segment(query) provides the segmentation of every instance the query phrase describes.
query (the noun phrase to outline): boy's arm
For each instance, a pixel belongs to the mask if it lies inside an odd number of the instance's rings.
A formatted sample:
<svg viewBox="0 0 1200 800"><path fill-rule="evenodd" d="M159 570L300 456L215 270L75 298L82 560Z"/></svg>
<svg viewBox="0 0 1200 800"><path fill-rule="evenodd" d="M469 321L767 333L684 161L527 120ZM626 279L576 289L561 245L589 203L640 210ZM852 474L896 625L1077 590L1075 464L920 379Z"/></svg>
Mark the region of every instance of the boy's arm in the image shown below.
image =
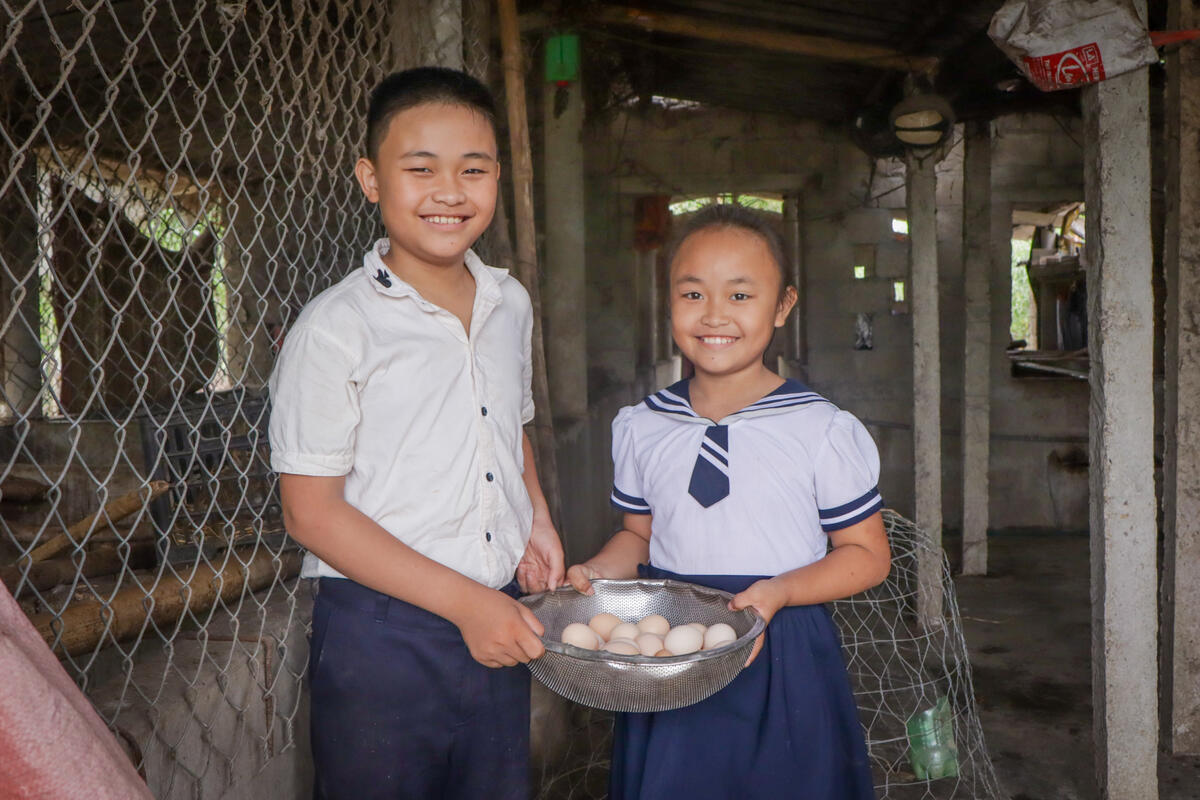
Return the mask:
<svg viewBox="0 0 1200 800"><path fill-rule="evenodd" d="M577 590L585 594L592 594L591 579L620 579L637 577L637 564L649 562L649 543L652 519L651 515L626 513L623 517L623 528L615 533L599 552L592 558L567 570L567 581Z"/></svg>
<svg viewBox="0 0 1200 800"><path fill-rule="evenodd" d="M423 555L395 538L371 519L343 499L344 477L320 477L281 473L280 486L285 525L291 537L347 577L366 586L433 612L457 625L474 659L489 667L510 666L542 656L544 649L538 636L545 632L543 626L527 608L503 593L487 587Z"/></svg>
<svg viewBox="0 0 1200 800"><path fill-rule="evenodd" d="M560 538L554 527L538 477L531 443L527 435L522 432L522 444L524 459L523 479L533 507L533 519L530 538L525 551L517 567L517 580L523 592L532 593L552 590L562 584L564 573L564 555Z"/></svg>

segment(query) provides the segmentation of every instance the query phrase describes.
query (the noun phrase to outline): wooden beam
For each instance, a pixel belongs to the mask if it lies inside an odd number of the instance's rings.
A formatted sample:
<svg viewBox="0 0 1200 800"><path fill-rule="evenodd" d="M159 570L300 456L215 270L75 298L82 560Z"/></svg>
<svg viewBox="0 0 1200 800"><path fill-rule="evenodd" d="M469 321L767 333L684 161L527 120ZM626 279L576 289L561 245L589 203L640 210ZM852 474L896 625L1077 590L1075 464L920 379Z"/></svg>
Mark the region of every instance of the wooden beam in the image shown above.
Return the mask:
<svg viewBox="0 0 1200 800"><path fill-rule="evenodd" d="M680 14L654 12L631 7L602 5L584 15L583 22L634 27L651 32L685 36L715 42L840 62L854 63L908 72L928 72L937 67L938 59L927 56L908 56L896 50L882 46L841 40L827 37L727 24Z"/></svg>

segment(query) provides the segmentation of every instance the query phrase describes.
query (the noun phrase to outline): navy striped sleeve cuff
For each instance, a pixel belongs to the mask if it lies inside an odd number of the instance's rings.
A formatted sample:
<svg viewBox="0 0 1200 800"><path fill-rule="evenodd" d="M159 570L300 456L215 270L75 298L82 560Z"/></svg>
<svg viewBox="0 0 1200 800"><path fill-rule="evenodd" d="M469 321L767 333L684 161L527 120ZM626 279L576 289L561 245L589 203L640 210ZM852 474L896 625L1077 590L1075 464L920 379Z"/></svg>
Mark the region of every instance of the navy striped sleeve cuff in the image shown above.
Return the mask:
<svg viewBox="0 0 1200 800"><path fill-rule="evenodd" d="M847 503L830 509L819 509L819 516L822 530L828 533L852 526L866 519L883 508L883 501L878 489L876 486L858 498Z"/></svg>
<svg viewBox="0 0 1200 800"><path fill-rule="evenodd" d="M617 509L627 513L648 515L651 514L651 508L645 500L622 492L614 486L612 492L610 499L613 506Z"/></svg>

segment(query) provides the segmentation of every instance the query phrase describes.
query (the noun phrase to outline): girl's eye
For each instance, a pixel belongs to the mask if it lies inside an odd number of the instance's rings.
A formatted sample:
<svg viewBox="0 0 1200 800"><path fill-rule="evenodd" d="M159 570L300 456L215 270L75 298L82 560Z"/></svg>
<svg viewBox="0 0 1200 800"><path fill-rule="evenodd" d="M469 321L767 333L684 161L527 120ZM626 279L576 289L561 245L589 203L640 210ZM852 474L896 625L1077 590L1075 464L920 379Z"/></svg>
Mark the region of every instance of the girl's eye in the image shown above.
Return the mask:
<svg viewBox="0 0 1200 800"><path fill-rule="evenodd" d="M693 300L697 300L701 299L700 293L696 291L690 291L688 292L684 292L682 296L686 299Z"/></svg>
<svg viewBox="0 0 1200 800"><path fill-rule="evenodd" d="M739 292L732 295L732 299L736 301L742 301L750 299L750 295L745 293Z"/></svg>

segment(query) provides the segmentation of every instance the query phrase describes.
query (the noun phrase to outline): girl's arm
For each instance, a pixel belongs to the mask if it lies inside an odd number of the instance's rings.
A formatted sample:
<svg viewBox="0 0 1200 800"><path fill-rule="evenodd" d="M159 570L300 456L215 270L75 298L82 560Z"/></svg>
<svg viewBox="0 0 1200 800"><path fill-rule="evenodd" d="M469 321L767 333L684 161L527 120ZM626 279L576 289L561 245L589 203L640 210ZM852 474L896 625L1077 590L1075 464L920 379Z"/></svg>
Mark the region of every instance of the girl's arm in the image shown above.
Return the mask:
<svg viewBox="0 0 1200 800"><path fill-rule="evenodd" d="M615 533L599 552L592 558L567 570L567 582L577 590L585 594L592 594L591 579L620 579L636 577L638 564L647 562L649 557L649 544L652 515L626 513L623 517L623 528Z"/></svg>
<svg viewBox="0 0 1200 800"><path fill-rule="evenodd" d="M833 549L823 558L809 565L786 572L772 578L758 581L731 599L730 608L736 610L753 606L768 624L781 607L795 605L814 605L847 597L877 585L888 576L891 566L891 554L881 513L877 512L867 519L829 535ZM747 666L756 658L762 646L762 639L760 635L747 661Z"/></svg>
<svg viewBox="0 0 1200 800"><path fill-rule="evenodd" d="M813 563L755 583L732 599L730 607L736 610L752 605L768 622L781 607L795 605L815 605L847 597L877 585L888 576L891 566L891 554L881 514L877 512L867 519L829 534L833 548L825 557Z"/></svg>
<svg viewBox="0 0 1200 800"><path fill-rule="evenodd" d="M523 479L533 507L533 519L530 538L525 551L517 567L517 578L522 591L529 593L539 592L556 589L563 580L564 568L564 555L560 538L554 527L547 504L538 479L532 447L527 435L522 432L522 443L524 458Z"/></svg>
<svg viewBox="0 0 1200 800"><path fill-rule="evenodd" d="M539 657L545 651L538 637L545 629L529 609L504 593L485 586L421 554L399 540L343 499L344 477L320 477L281 473L280 486L285 525L290 536L345 576L372 589L416 605L449 620L458 627L474 659L489 667L510 666Z"/></svg>

